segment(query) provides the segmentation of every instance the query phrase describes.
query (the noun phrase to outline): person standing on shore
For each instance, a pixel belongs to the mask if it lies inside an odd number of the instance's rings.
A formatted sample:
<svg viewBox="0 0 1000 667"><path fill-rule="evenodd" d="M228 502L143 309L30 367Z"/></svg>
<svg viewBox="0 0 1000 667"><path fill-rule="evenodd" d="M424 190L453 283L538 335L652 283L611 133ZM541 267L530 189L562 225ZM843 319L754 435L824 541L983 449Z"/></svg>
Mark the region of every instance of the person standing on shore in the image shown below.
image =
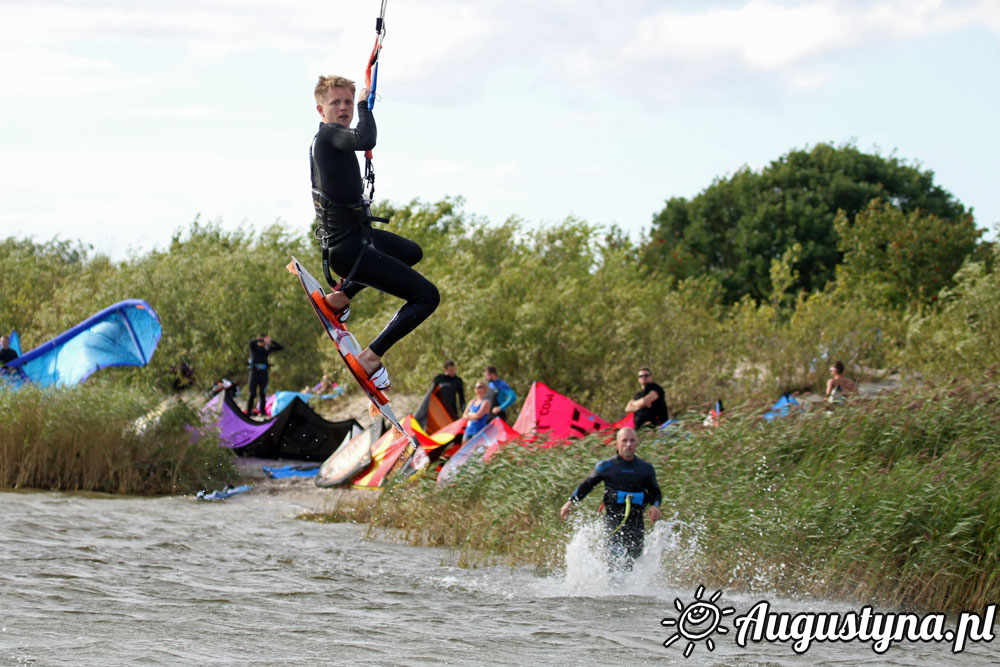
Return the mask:
<svg viewBox="0 0 1000 667"><path fill-rule="evenodd" d="M635 455L638 443L635 429L625 427L616 432L616 456L598 463L590 474L574 491L567 502L560 508L560 518L565 521L575 506L601 482L605 485L604 497L605 519L604 524L610 563L621 565L622 569L630 570L635 560L641 555L644 545L643 509L649 507L648 517L653 524L661 519L660 505L662 497L653 466Z"/></svg>
<svg viewBox="0 0 1000 667"><path fill-rule="evenodd" d="M457 374L456 361L449 360L444 363L443 372L437 375L432 381L432 390L436 385L439 389L439 399L454 421L462 415L461 406L465 406L464 381Z"/></svg>
<svg viewBox="0 0 1000 667"><path fill-rule="evenodd" d="M462 416L468 420L463 435L463 442L470 440L487 426L489 419L492 402L487 396L488 386L485 381L477 381L474 387L476 398L472 399L466 407Z"/></svg>
<svg viewBox="0 0 1000 667"><path fill-rule="evenodd" d="M250 367L248 382L248 400L245 412L250 415L255 397L259 389L259 415L265 415L266 391L269 379L269 354L283 349L282 345L273 340L265 333L260 333L257 337L249 341Z"/></svg>
<svg viewBox="0 0 1000 667"><path fill-rule="evenodd" d="M499 377L495 366L489 365L484 369L484 378L487 383L491 395L490 399L493 406L491 410L492 415L499 418L506 423L507 420L506 408L510 407L516 400L517 396L513 389L504 380Z"/></svg>

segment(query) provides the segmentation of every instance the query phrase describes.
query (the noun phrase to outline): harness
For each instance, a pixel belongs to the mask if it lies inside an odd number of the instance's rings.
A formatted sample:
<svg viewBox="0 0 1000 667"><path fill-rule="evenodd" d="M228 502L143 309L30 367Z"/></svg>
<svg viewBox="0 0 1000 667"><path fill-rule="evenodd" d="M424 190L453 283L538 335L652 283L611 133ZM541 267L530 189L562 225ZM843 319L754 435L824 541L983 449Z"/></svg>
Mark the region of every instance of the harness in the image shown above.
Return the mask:
<svg viewBox="0 0 1000 667"><path fill-rule="evenodd" d="M389 218L372 216L369 202L364 199L352 207L332 201L319 188L313 188L312 193L317 225L313 235L319 240L322 252L322 265L323 273L328 283L335 292L352 279L367 249L372 246L371 227L372 222L389 223ZM329 260L329 239L334 236L333 229L351 225L356 224L360 227L362 235L362 247L347 275L339 281L334 280L330 271ZM310 155L314 170L318 171L311 146Z"/></svg>
<svg viewBox="0 0 1000 667"><path fill-rule="evenodd" d="M625 512L622 520L613 532L609 536L617 533L625 524L630 514L633 502L641 508L644 503L644 492L626 492L620 490L616 492L616 498L617 504L625 504Z"/></svg>

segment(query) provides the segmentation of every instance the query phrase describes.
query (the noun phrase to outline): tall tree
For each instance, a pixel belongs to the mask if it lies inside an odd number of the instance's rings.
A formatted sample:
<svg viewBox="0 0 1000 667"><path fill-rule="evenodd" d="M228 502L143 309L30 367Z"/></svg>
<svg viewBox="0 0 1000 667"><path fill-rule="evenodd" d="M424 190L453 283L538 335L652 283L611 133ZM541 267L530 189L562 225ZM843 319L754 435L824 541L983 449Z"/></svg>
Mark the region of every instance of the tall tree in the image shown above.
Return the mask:
<svg viewBox="0 0 1000 667"><path fill-rule="evenodd" d="M967 225L971 214L948 192L934 183L934 174L891 157L864 153L850 145L818 144L811 149L791 151L758 172L744 166L729 178L719 179L692 199L672 198L654 218L650 238L643 251L644 263L679 279L707 274L718 280L729 303L748 295L760 301L771 297L770 261L779 259L797 242L802 247L794 268L799 277L792 289L819 290L831 279L842 257L833 220L840 209L850 222L876 197L906 214L918 210L954 224Z"/></svg>
<svg viewBox="0 0 1000 667"><path fill-rule="evenodd" d="M885 308L899 308L909 305L928 304L935 300L941 289L954 285L954 276L975 248L980 234L970 216L964 222L946 222L940 218L917 211L905 214L882 200L873 200L850 224L844 213L838 214L834 222L839 238L839 246L844 255L843 263L837 267L837 284L842 293L849 294L858 302Z"/></svg>

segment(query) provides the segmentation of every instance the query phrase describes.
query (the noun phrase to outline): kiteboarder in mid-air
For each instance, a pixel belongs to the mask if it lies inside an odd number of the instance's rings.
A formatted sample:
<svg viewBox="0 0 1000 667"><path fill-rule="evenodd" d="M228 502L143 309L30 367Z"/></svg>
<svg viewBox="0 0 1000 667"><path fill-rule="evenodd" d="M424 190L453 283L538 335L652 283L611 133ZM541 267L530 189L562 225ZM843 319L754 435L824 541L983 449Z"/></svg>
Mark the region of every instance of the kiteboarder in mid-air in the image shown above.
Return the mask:
<svg viewBox="0 0 1000 667"><path fill-rule="evenodd" d="M412 331L436 309L440 299L437 287L411 267L422 258L422 250L417 243L391 232L372 228L372 220L388 221L371 216L370 201L365 195L356 151L371 151L376 142L376 127L369 103L369 88L363 88L357 106L358 124L351 129L355 106L355 83L340 76L321 76L315 88L316 108L322 120L311 147L312 194L324 253L324 271L333 288L332 293L315 299L315 303L329 321L345 322L349 316L351 299L367 286L405 300L404 304L376 338L356 358L368 379L380 390L389 389L390 380L381 360L390 347ZM343 278L334 285L327 268L331 268Z"/></svg>

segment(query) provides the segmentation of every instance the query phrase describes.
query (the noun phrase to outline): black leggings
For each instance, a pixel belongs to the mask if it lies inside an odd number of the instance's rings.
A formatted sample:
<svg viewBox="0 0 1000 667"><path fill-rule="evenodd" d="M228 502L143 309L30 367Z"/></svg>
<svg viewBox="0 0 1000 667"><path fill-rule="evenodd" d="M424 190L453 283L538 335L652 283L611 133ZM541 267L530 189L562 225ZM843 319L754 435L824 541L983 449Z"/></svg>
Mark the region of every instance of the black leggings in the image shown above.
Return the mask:
<svg viewBox="0 0 1000 667"><path fill-rule="evenodd" d="M383 356L389 348L408 334L433 313L440 301L439 291L432 283L412 268L423 256L420 246L415 242L385 230L375 229L370 230L371 245L365 247L362 230L340 240L327 250L330 267L341 276L347 276L351 271L360 252L364 252L351 278L342 291L351 299L365 287L372 287L401 299L406 302L369 346L376 355Z"/></svg>
<svg viewBox="0 0 1000 667"><path fill-rule="evenodd" d="M259 390L259 409L261 416L265 415L266 392L269 378L269 371L252 369L249 374L248 385L248 398L246 412L250 413L256 396Z"/></svg>
<svg viewBox="0 0 1000 667"><path fill-rule="evenodd" d="M609 563L615 567L619 567L625 570L631 570L634 562L641 556L644 546L645 528L643 518L643 505L632 506L628 517L622 525L624 506L617 506L609 511L606 507L605 520L605 527L608 533L607 542Z"/></svg>

